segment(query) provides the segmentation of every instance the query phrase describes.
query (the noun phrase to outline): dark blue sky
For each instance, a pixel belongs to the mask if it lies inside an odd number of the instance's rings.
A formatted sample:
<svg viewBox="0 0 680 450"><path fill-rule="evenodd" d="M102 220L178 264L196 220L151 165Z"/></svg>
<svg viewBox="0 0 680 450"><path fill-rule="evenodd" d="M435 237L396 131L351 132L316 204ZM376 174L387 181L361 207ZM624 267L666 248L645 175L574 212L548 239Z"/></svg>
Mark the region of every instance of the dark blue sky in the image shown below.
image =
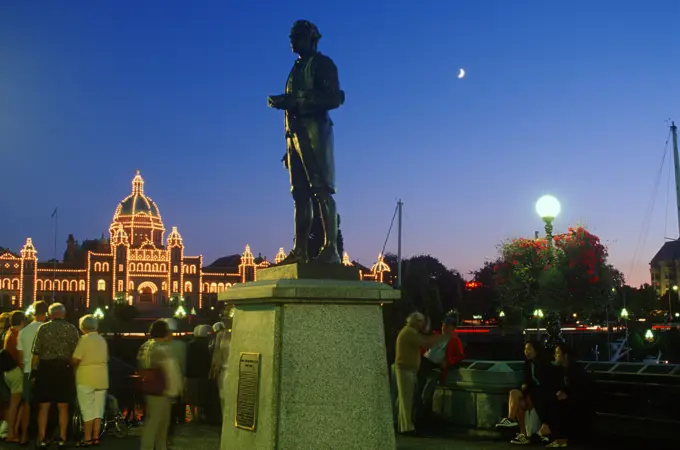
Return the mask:
<svg viewBox="0 0 680 450"><path fill-rule="evenodd" d="M33 237L41 258L53 257L51 210L60 205L59 253L69 232L84 240L107 230L117 203L130 192L133 173L139 168L146 181L146 192L157 202L167 228L178 224L189 254L203 254L207 260L241 251L246 243L272 259L280 246L291 247L292 211L287 176L279 161L284 151L282 114L266 108L266 96L281 92L293 59L287 39L290 25L299 17L313 20L324 34L319 48L335 60L348 101L335 114L338 199L347 251L366 265L372 262L382 247L397 197L404 199L404 247L406 254L430 253L465 274L495 255L498 242L519 235L529 236L542 225L534 210L535 199L548 192L562 200L563 212L555 224L558 232L582 220L610 246L612 261L637 282L647 279L647 263L665 236L678 236L672 205L666 219L666 171L642 256L635 252L667 133L666 118L680 119L679 1L645 2L543 1L312 1L192 2L168 1L72 1L64 2L1 2L0 7L0 153L2 163L0 245L18 250L27 236ZM455 78L460 66L468 72L463 81Z"/></svg>

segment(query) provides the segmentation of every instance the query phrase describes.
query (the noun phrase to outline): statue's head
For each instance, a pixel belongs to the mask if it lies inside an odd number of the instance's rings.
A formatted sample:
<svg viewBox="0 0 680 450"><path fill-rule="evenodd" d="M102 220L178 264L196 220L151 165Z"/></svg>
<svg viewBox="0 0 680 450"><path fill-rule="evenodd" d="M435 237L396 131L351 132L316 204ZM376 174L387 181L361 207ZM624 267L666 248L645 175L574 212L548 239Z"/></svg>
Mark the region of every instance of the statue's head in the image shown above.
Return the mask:
<svg viewBox="0 0 680 450"><path fill-rule="evenodd" d="M312 23L306 20L298 20L293 25L290 34L290 40L292 51L302 56L316 51L318 42L321 37L321 35L317 27Z"/></svg>

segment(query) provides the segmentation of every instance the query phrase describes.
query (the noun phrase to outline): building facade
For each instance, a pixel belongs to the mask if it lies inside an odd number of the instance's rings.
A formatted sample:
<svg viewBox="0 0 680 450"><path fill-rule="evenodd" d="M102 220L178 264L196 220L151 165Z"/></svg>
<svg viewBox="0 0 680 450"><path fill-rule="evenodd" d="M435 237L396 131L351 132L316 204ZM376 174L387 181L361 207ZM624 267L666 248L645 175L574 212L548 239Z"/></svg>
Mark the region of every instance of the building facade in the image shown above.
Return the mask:
<svg viewBox="0 0 680 450"><path fill-rule="evenodd" d="M132 192L120 202L116 209L109 230L109 236L80 243L70 234L68 238L66 250L62 261L39 262L37 251L30 236L19 253L0 248L0 305L1 309L24 308L37 300L58 301L70 306L92 308L122 302L140 307L184 304L188 307L202 308L217 305L217 295L235 284L256 280L258 270L268 267L272 264L261 256L255 257L247 244L243 253L220 258L208 266L203 266L203 257L187 255L178 227L173 227L165 240L164 236L166 231L158 206L144 192L144 182L138 170L132 181ZM389 268L379 255L378 262L370 269L360 267L360 279L384 282ZM274 259L276 264L286 257L282 247ZM345 265L354 265L345 253L343 260Z"/></svg>
<svg viewBox="0 0 680 450"><path fill-rule="evenodd" d="M680 286L680 240L665 242L650 262L650 267L651 283L659 295L664 295L676 286Z"/></svg>

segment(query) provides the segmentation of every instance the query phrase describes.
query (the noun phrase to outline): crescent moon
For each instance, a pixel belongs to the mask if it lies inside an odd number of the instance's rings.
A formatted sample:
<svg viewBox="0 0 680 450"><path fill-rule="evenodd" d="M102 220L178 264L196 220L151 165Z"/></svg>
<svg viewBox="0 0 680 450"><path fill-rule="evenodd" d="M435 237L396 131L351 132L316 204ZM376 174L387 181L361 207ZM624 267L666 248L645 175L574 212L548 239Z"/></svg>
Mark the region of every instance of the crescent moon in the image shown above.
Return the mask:
<svg viewBox="0 0 680 450"><path fill-rule="evenodd" d="M466 73L464 69L462 68L460 68L459 71L458 78L461 79L465 76Z"/></svg>

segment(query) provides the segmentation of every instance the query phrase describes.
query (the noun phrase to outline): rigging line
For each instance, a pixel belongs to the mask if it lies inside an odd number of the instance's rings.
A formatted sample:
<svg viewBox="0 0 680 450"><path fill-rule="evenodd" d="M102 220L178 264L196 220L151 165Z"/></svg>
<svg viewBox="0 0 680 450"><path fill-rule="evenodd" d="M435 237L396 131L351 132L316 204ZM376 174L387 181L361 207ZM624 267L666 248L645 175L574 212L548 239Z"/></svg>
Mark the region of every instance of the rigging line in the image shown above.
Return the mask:
<svg viewBox="0 0 680 450"><path fill-rule="evenodd" d="M382 250L381 255L385 256L384 255L385 250L391 233L398 210L398 205L397 205L394 212L389 228L387 234Z"/></svg>
<svg viewBox="0 0 680 450"><path fill-rule="evenodd" d="M660 181L668 151L668 146L671 134L670 129L664 146L664 150L661 163L657 172L656 179L653 187L649 205L648 206L644 218L641 231L638 238L631 263L631 274L635 274L642 258L643 249L646 244L651 223L651 218L653 211Z"/></svg>
<svg viewBox="0 0 680 450"><path fill-rule="evenodd" d="M634 256L632 273L636 275L641 263L645 246L647 241L652 220L653 211L655 206L664 166L667 154L667 146L666 146L653 189L649 205L646 212L643 224L643 228L639 237L637 247Z"/></svg>
<svg viewBox="0 0 680 450"><path fill-rule="evenodd" d="M642 241L646 242L646 238L651 221L651 215L657 194L658 187L663 169L667 152L667 146L668 140L667 140L662 158L653 187L649 204L645 213L641 231L636 244L633 257L631 261L631 272L633 273L637 270L637 266L641 257L641 252L644 245Z"/></svg>

